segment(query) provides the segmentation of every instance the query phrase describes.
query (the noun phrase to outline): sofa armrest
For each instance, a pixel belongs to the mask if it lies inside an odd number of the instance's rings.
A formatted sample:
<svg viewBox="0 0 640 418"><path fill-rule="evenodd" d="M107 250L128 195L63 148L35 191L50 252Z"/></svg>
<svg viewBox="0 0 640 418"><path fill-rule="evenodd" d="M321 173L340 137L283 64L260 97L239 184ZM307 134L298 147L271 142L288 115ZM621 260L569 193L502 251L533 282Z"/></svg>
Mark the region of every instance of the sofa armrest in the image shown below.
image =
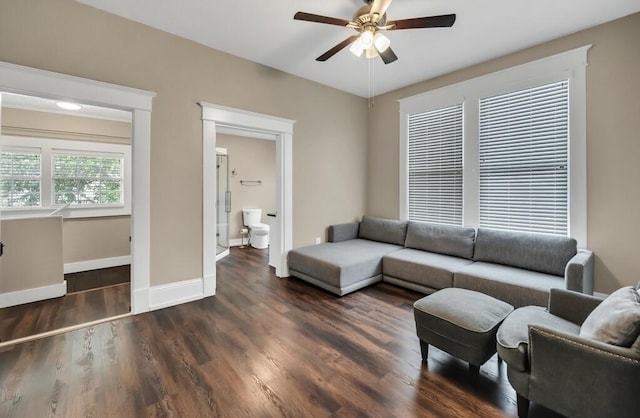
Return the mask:
<svg viewBox="0 0 640 418"><path fill-rule="evenodd" d="M587 295L575 291L553 288L550 290L548 308L549 313L579 325L581 325L590 313L601 303L603 299L595 296Z"/></svg>
<svg viewBox="0 0 640 418"><path fill-rule="evenodd" d="M580 249L573 258L570 259L565 269L565 289L572 290L591 295L593 294L594 282L594 258L592 250Z"/></svg>
<svg viewBox="0 0 640 418"><path fill-rule="evenodd" d="M530 343L529 348L531 371L529 393L529 399L542 404L566 416L611 416L620 417L637 416L637 389L640 385L640 355L632 349L614 346L541 327L531 326L529 330Z"/></svg>
<svg viewBox="0 0 640 418"><path fill-rule="evenodd" d="M357 238L359 229L359 222L354 222L350 223L347 223L331 225L328 228L328 242L338 242Z"/></svg>

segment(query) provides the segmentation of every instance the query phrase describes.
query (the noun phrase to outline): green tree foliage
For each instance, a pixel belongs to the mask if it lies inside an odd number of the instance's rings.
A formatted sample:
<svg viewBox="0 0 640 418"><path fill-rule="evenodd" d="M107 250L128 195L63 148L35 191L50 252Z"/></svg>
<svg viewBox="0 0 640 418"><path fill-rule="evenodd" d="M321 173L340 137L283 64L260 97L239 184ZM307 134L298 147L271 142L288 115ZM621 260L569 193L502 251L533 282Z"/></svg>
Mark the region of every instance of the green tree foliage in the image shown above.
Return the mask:
<svg viewBox="0 0 640 418"><path fill-rule="evenodd" d="M122 162L120 158L81 156L75 155L55 155L53 160L54 172L53 184L54 188L54 204L61 205L69 203L81 205L88 204L116 204L121 203L122 180Z"/></svg>
<svg viewBox="0 0 640 418"><path fill-rule="evenodd" d="M122 159L117 157L55 154L53 158L53 205L63 205L69 203L76 205L99 205L118 204L122 203ZM25 152L2 152L0 162L0 205L5 208L28 207L37 207L41 205L41 182L40 178L41 164L41 154Z"/></svg>

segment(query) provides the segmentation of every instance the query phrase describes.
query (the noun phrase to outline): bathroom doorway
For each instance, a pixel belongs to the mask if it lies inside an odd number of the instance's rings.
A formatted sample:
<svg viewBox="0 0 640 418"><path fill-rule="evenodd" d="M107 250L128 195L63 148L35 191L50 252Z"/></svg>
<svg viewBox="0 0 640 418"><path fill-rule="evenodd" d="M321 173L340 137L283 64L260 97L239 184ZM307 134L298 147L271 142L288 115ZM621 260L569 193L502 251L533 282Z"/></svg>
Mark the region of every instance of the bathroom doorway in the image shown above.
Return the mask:
<svg viewBox="0 0 640 418"><path fill-rule="evenodd" d="M217 138L217 146L226 150L229 161L229 174L228 181L224 184L220 184L222 178L218 179L219 188L227 186L233 199L224 219L228 221L229 246L236 247L250 248L272 253L269 248L272 223L270 215L276 215L276 149L274 140L255 138L237 135L219 134ZM245 214L245 209L254 214L252 220L248 220Z"/></svg>
<svg viewBox="0 0 640 418"><path fill-rule="evenodd" d="M270 250L276 253L275 268L277 277L287 277L289 273L285 257L292 246L293 237L292 230L293 219L292 206L293 201L292 184L293 164L292 160L293 146L293 130L294 120L202 102L198 103L202 107L203 159L203 291L205 297L216 294L216 261L214 256L216 241L216 211L215 204L216 192L215 188L216 182L215 158L216 136L220 133L275 140L276 146L276 208L277 216L274 227L270 232Z"/></svg>

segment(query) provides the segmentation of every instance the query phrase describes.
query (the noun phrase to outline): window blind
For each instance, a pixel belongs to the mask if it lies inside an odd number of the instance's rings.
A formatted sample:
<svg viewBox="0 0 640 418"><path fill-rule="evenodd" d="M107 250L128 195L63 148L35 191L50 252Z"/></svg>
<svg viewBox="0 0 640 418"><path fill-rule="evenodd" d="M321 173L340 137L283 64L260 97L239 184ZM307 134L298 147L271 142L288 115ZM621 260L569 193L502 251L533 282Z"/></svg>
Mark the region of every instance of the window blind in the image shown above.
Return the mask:
<svg viewBox="0 0 640 418"><path fill-rule="evenodd" d="M410 220L452 225L462 225L463 193L462 159L463 129L463 104L458 104L454 106L408 115L408 216Z"/></svg>
<svg viewBox="0 0 640 418"><path fill-rule="evenodd" d="M520 231L567 235L568 212L568 106L569 90L568 79L496 96L479 99L479 170L480 174L479 223L482 227Z"/></svg>
<svg viewBox="0 0 640 418"><path fill-rule="evenodd" d="M40 185L41 157L39 153L26 151L3 151L0 155L0 201L1 207L7 208L24 207L36 207L41 205Z"/></svg>
<svg viewBox="0 0 640 418"><path fill-rule="evenodd" d="M122 204L122 175L123 157L109 157L71 154L55 154L52 161L53 169L54 204L59 205L70 203L77 205L84 205L91 204L95 205L116 204Z"/></svg>

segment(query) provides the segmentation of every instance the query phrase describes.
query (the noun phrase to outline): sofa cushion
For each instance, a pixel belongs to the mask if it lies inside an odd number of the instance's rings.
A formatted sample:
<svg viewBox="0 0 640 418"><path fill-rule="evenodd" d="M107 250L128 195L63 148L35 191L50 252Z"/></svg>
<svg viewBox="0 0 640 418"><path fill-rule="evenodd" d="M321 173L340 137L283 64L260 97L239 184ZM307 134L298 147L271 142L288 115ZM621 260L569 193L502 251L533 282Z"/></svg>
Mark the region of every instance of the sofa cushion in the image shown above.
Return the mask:
<svg viewBox="0 0 640 418"><path fill-rule="evenodd" d="M454 287L469 289L484 293L507 302L516 307L531 305L546 306L548 302L549 290L553 288L564 288L564 278L556 276L503 265L483 262L476 262L462 268L454 273Z"/></svg>
<svg viewBox="0 0 640 418"><path fill-rule="evenodd" d="M529 338L529 325L539 326L560 331L569 334L578 335L580 328L578 325L549 313L543 307L531 306L525 306L514 311L504 320L497 332L497 350L499 355L509 366L520 372L529 372L528 350Z"/></svg>
<svg viewBox="0 0 640 418"><path fill-rule="evenodd" d="M383 275L414 283L434 289L439 289L448 288L453 286L453 273L463 267L473 263L471 260L407 248L388 254L383 257Z"/></svg>
<svg viewBox="0 0 640 418"><path fill-rule="evenodd" d="M384 219L364 216L360 224L358 237L364 239L404 246L405 242L407 227L407 221L403 221L388 219Z"/></svg>
<svg viewBox="0 0 640 418"><path fill-rule="evenodd" d="M335 243L327 243L297 248L289 252L287 258L289 269L301 272L337 288L341 288L349 285L381 274L382 257L386 254L403 248L395 245L360 239L354 239Z"/></svg>
<svg viewBox="0 0 640 418"><path fill-rule="evenodd" d="M417 222L411 221L408 225L405 247L412 248L447 255L464 258L471 259L473 256L475 236L476 233L474 228L453 226L439 225L422 222Z"/></svg>
<svg viewBox="0 0 640 418"><path fill-rule="evenodd" d="M575 239L561 236L504 231L479 228L477 234L473 260L497 263L559 276L563 276L567 263L577 252L577 244Z"/></svg>
<svg viewBox="0 0 640 418"><path fill-rule="evenodd" d="M352 222L350 223L336 224L328 226L328 242L336 242L345 241L350 239L354 239L358 238L359 224L358 222Z"/></svg>
<svg viewBox="0 0 640 418"><path fill-rule="evenodd" d="M591 312L582 325L580 332L581 337L588 338L610 344L626 347L630 347L636 340L640 334L640 295L636 289L630 285L619 289L614 292L605 299Z"/></svg>

